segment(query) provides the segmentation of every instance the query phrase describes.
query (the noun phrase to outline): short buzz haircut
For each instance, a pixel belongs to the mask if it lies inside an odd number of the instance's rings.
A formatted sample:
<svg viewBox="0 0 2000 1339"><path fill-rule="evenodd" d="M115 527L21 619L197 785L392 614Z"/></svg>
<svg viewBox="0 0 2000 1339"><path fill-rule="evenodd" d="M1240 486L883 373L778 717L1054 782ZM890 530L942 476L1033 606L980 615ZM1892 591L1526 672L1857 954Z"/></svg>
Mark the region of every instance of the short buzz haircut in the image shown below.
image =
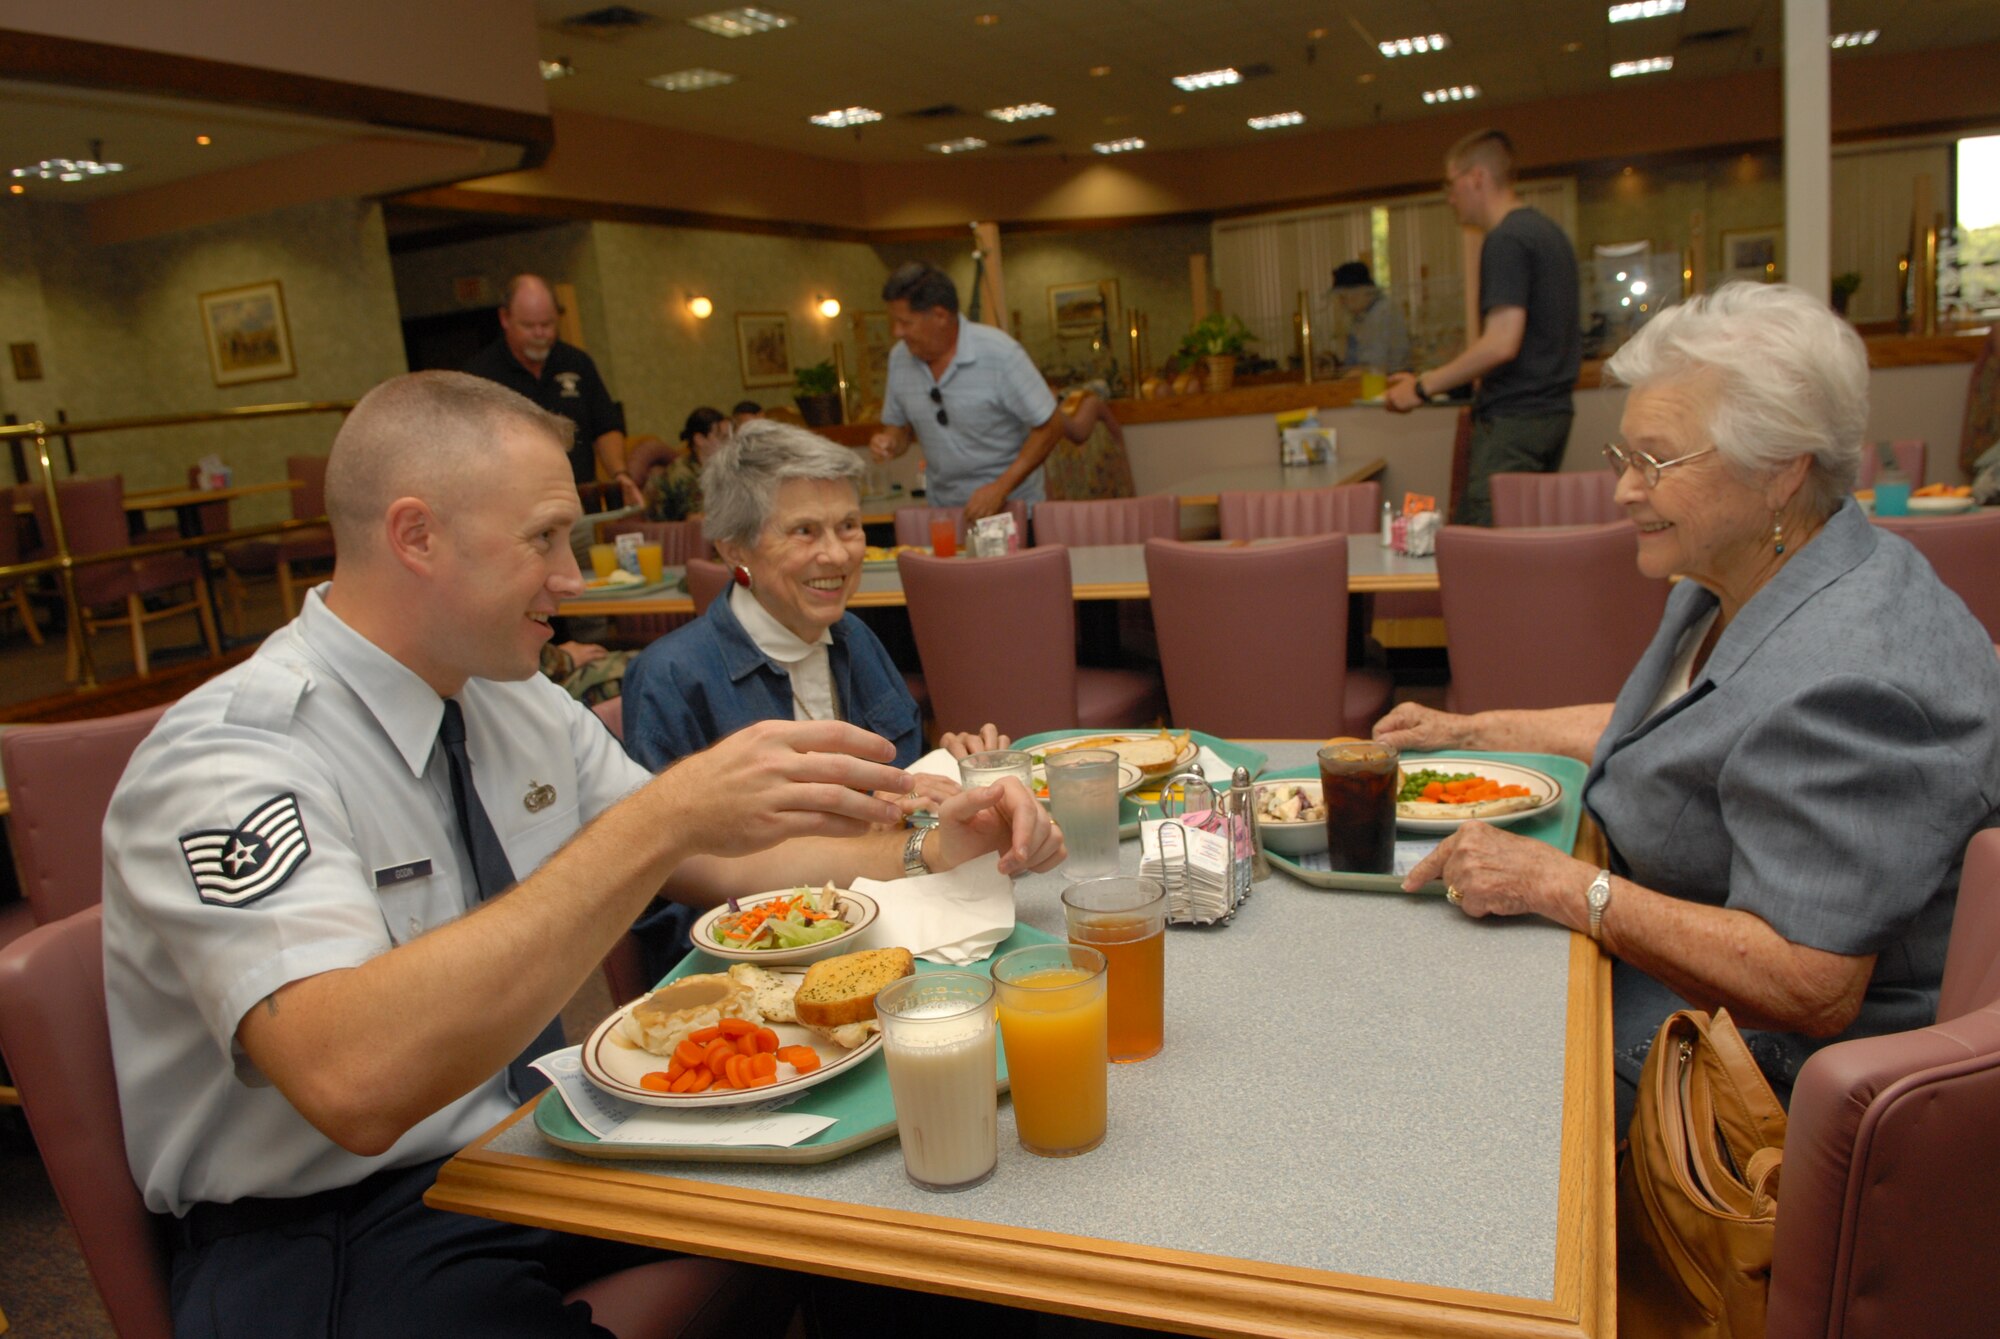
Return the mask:
<svg viewBox="0 0 2000 1339"><path fill-rule="evenodd" d="M702 471L702 492L705 508L703 534L708 541L753 546L772 518L779 488L788 480L847 481L857 486L864 468L856 452L802 427L761 418L745 424L708 462Z"/></svg>
<svg viewBox="0 0 2000 1339"><path fill-rule="evenodd" d="M951 278L938 268L926 263L913 261L902 265L889 276L881 292L884 302L904 301L912 312L941 309L955 316L959 311L958 291Z"/></svg>
<svg viewBox="0 0 2000 1339"><path fill-rule="evenodd" d="M1515 182L1515 151L1511 140L1502 130L1488 128L1471 133L1453 145L1445 160L1455 170L1464 170L1474 166L1484 166L1496 186L1509 187Z"/></svg>
<svg viewBox="0 0 2000 1339"><path fill-rule="evenodd" d="M400 496L421 496L444 516L462 496L465 485L490 468L493 436L502 424L516 422L541 431L566 455L574 435L574 425L498 383L460 372L431 370L407 374L381 383L361 398L339 429L329 455L325 483L325 502L337 553L353 553L371 544L389 505Z"/></svg>

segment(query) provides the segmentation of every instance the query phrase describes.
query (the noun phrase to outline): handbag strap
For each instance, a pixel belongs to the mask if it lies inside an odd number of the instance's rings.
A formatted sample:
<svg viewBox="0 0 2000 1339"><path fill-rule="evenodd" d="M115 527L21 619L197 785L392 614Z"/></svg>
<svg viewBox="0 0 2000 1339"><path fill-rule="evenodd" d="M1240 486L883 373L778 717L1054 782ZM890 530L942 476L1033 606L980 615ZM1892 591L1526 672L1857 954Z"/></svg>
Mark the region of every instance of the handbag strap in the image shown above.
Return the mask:
<svg viewBox="0 0 2000 1339"><path fill-rule="evenodd" d="M1725 1008L1717 1010L1713 1018L1696 1011L1684 1011L1701 1038L1694 1051L1715 1124L1745 1182L1750 1180L1747 1169L1759 1151L1768 1148L1782 1149L1787 1129L1786 1114Z"/></svg>

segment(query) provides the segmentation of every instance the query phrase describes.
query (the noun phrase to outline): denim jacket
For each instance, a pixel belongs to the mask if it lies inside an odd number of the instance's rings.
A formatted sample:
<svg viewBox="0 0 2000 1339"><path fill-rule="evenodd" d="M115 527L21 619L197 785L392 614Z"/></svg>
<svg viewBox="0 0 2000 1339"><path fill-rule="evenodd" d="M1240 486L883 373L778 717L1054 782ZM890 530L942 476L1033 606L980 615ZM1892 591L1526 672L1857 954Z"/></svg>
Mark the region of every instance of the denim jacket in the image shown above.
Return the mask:
<svg viewBox="0 0 2000 1339"><path fill-rule="evenodd" d="M712 602L704 615L652 643L629 666L622 686L624 745L633 758L655 772L747 725L763 720L795 718L790 673L764 655L735 617L726 593ZM887 738L896 747L895 766L907 767L924 753L919 709L882 644L854 614L848 612L832 629L828 663L842 719Z"/></svg>

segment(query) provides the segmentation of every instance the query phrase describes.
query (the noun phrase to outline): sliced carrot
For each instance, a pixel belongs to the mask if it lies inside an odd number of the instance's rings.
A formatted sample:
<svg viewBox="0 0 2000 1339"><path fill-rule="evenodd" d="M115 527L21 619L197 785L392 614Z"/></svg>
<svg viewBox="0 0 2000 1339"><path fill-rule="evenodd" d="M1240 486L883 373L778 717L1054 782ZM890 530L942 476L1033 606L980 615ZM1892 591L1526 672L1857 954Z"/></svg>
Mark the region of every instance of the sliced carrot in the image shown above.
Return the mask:
<svg viewBox="0 0 2000 1339"><path fill-rule="evenodd" d="M674 1058L688 1066L700 1065L704 1053L703 1046L690 1037L682 1040L674 1050Z"/></svg>
<svg viewBox="0 0 2000 1339"><path fill-rule="evenodd" d="M672 1081L664 1071L653 1071L645 1074L641 1077L640 1086L650 1091L663 1092L670 1091Z"/></svg>
<svg viewBox="0 0 2000 1339"><path fill-rule="evenodd" d="M817 1052L809 1046L798 1045L782 1048L774 1058L790 1063L799 1074L809 1073L820 1067L821 1061Z"/></svg>
<svg viewBox="0 0 2000 1339"><path fill-rule="evenodd" d="M747 1088L749 1075L745 1070L747 1061L745 1057L739 1055L730 1057L725 1066L726 1076L730 1085L739 1088Z"/></svg>
<svg viewBox="0 0 2000 1339"><path fill-rule="evenodd" d="M687 1040L704 1047L717 1039L722 1035L719 1027L712 1026L694 1031L688 1035Z"/></svg>
<svg viewBox="0 0 2000 1339"><path fill-rule="evenodd" d="M729 1058L737 1054L737 1048L726 1040L717 1040L707 1047L704 1057L704 1062L707 1068L720 1076L723 1072L723 1066Z"/></svg>
<svg viewBox="0 0 2000 1339"><path fill-rule="evenodd" d="M691 1069L687 1069L672 1082L671 1091L675 1093L686 1093L692 1091L697 1080L697 1076L707 1072Z"/></svg>
<svg viewBox="0 0 2000 1339"><path fill-rule="evenodd" d="M759 1042L759 1051L763 1053L774 1053L779 1049L780 1041L777 1033L767 1026L758 1028L756 1035Z"/></svg>
<svg viewBox="0 0 2000 1339"><path fill-rule="evenodd" d="M733 1038L755 1031L756 1025L740 1018L726 1018L719 1021L719 1027L724 1037Z"/></svg>
<svg viewBox="0 0 2000 1339"><path fill-rule="evenodd" d="M714 1074L705 1069L697 1069L689 1071L696 1077L688 1093L698 1093L708 1090L715 1082Z"/></svg>
<svg viewBox="0 0 2000 1339"><path fill-rule="evenodd" d="M751 1060L752 1067L757 1077L775 1077L779 1063L773 1053L760 1053Z"/></svg>
<svg viewBox="0 0 2000 1339"><path fill-rule="evenodd" d="M753 1076L743 1087L754 1089L774 1085L776 1082L775 1075L769 1076Z"/></svg>
<svg viewBox="0 0 2000 1339"><path fill-rule="evenodd" d="M677 1078L691 1067L683 1062L676 1056L670 1063L666 1071L665 1071L670 1079Z"/></svg>

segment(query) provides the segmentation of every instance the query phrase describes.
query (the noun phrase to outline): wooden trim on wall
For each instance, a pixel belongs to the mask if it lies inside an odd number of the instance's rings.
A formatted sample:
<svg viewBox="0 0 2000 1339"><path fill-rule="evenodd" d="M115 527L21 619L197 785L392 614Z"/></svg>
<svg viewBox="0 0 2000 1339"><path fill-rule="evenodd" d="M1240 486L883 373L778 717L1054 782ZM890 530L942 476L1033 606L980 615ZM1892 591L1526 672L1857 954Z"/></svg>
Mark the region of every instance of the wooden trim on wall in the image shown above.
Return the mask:
<svg viewBox="0 0 2000 1339"><path fill-rule="evenodd" d="M882 240L880 236L866 230L806 222L743 218L663 207L482 190L447 186L395 195L385 203L416 207L556 221L622 222L869 244ZM964 227L938 228L928 240L963 237Z"/></svg>
<svg viewBox="0 0 2000 1339"><path fill-rule="evenodd" d="M0 65L10 79L261 108L517 146L522 154L519 170L544 164L554 141L553 117L455 100L211 60L0 28Z"/></svg>

